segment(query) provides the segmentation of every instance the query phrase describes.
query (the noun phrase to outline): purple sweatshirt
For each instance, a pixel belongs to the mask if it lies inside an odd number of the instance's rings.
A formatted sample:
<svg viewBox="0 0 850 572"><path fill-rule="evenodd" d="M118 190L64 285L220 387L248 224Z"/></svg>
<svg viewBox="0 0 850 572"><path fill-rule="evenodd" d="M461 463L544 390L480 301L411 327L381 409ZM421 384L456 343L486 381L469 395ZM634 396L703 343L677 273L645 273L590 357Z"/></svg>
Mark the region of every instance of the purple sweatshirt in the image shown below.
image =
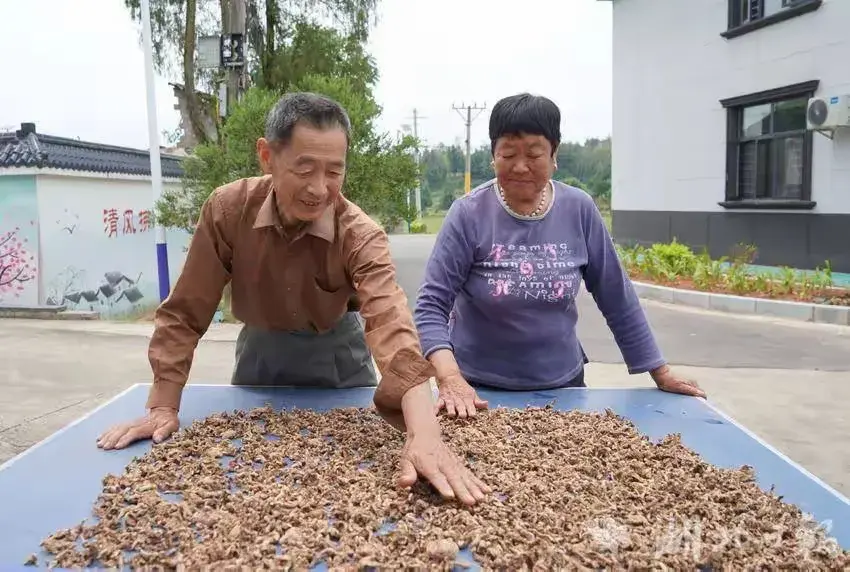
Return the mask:
<svg viewBox="0 0 850 572"><path fill-rule="evenodd" d="M575 331L578 315L575 301L582 278L609 325L630 373L643 373L665 364L632 284L618 258L614 245L592 198L582 191L553 180L554 197L543 219L533 220L510 213L497 191L493 180L452 203L426 267L424 282L419 292L414 315L425 357L441 348L452 350L464 377L471 383L511 390L537 390L561 387L581 373L586 359Z"/></svg>

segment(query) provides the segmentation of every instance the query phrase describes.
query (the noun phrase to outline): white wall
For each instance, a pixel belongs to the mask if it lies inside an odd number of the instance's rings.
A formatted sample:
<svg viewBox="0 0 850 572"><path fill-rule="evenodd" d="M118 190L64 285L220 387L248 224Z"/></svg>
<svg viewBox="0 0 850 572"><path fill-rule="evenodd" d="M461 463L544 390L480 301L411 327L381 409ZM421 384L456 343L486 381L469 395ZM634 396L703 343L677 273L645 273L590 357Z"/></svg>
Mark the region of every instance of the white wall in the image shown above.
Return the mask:
<svg viewBox="0 0 850 572"><path fill-rule="evenodd" d="M155 242L154 230L145 230L139 212L153 210L150 181L59 175L37 175L40 246L40 304L64 304L73 309L99 311L102 315L113 317L159 303ZM170 273L172 287L182 267L188 236L179 230L168 233ZM113 208L117 217L115 232L111 232L111 212ZM108 273L127 278L116 283L106 278ZM125 211L130 211L129 224L125 226Z"/></svg>
<svg viewBox="0 0 850 572"><path fill-rule="evenodd" d="M728 40L718 35L727 29L727 0L613 0L613 60L612 207L616 210L721 211L718 202L724 200L726 163L726 113L719 100L815 79L820 80L819 92L850 92L850 0L826 0L816 11ZM812 199L817 202L816 213L850 213L850 135L837 135L834 141L815 133L813 154Z"/></svg>

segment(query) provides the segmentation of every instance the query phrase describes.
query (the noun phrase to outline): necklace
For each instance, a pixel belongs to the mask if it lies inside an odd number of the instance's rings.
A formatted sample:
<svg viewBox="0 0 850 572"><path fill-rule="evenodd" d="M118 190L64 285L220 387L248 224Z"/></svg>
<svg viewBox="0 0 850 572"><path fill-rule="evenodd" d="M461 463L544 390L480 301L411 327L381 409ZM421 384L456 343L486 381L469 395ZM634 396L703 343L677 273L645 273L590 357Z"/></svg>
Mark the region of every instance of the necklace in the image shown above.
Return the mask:
<svg viewBox="0 0 850 572"><path fill-rule="evenodd" d="M497 186L503 205L512 213L521 217L537 217L541 215L545 209L547 196L547 191L550 185L548 182L541 192L541 198L536 208L530 214L523 214L516 211L510 206L505 196L504 191L501 186L497 184Z"/></svg>

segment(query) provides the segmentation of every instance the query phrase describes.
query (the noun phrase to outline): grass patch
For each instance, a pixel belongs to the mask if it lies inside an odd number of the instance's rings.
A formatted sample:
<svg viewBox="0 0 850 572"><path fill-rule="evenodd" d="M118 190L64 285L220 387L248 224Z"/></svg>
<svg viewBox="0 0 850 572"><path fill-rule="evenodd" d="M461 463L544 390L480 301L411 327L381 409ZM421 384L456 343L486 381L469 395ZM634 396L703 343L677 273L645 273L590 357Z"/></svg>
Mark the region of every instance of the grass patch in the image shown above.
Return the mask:
<svg viewBox="0 0 850 572"><path fill-rule="evenodd" d="M446 214L444 213L430 213L421 217L421 222L425 225L425 234L437 234L442 227Z"/></svg>

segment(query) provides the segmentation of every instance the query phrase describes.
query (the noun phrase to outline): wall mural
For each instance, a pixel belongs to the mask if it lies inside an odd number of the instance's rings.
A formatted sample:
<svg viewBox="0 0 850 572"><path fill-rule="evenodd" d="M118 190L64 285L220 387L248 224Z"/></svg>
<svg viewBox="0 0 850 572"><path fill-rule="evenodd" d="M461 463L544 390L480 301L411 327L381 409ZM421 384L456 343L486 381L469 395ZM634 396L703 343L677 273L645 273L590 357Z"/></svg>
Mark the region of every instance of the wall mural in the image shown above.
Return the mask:
<svg viewBox="0 0 850 572"><path fill-rule="evenodd" d="M139 303L143 303L144 295L137 285L141 278L140 274L135 280L128 277L119 271L111 271L104 274L96 288L89 288L91 283L86 280L85 272L73 267L68 267L53 280L47 287L48 295L46 301L46 305L63 306L76 310L95 311L100 313L109 314L128 310L127 305L132 309L136 308Z"/></svg>
<svg viewBox="0 0 850 572"><path fill-rule="evenodd" d="M121 208L109 206L96 212L78 212L72 207L63 209L60 217L56 217L51 239L45 252L51 270L56 268L53 263L60 254L68 265L60 268L45 285L46 305L65 306L68 310L97 312L105 317L116 317L141 312L157 302L155 284L142 279L155 271L153 236L150 221L150 211L145 209Z"/></svg>
<svg viewBox="0 0 850 572"><path fill-rule="evenodd" d="M38 207L34 181L33 177L19 176L0 177L0 305L9 306L38 306L39 248L38 223Z"/></svg>
<svg viewBox="0 0 850 572"><path fill-rule="evenodd" d="M44 223L41 228L42 246L42 296L45 304L63 306L69 310L98 312L104 319L137 316L155 308L159 302L155 241L149 183L144 182L63 177L39 178L39 205ZM172 286L180 270L184 259L183 247L188 241L185 233L169 232L169 263Z"/></svg>

